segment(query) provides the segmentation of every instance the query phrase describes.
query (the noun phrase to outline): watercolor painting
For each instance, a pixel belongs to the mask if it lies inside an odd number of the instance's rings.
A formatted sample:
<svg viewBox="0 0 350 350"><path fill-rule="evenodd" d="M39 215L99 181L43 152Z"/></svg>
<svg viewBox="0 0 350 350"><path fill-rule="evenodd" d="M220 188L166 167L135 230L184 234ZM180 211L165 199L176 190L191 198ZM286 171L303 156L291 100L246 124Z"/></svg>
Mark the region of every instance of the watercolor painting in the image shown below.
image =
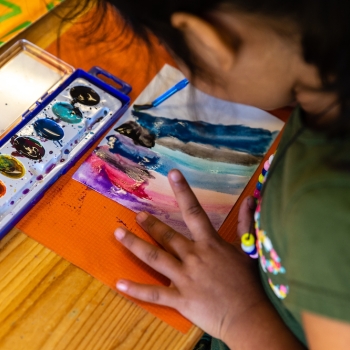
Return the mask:
<svg viewBox="0 0 350 350"><path fill-rule="evenodd" d="M135 111L131 108L110 131L99 145L72 177L78 181L136 212L146 210L183 234L191 236L183 221L179 208L167 180L167 174L171 169L176 168L182 171L217 230L221 225L282 127L283 123L265 111L216 99L188 86L158 107L145 111ZM175 83L183 78L179 71L169 66L165 66L134 103L141 104L149 102Z"/></svg>

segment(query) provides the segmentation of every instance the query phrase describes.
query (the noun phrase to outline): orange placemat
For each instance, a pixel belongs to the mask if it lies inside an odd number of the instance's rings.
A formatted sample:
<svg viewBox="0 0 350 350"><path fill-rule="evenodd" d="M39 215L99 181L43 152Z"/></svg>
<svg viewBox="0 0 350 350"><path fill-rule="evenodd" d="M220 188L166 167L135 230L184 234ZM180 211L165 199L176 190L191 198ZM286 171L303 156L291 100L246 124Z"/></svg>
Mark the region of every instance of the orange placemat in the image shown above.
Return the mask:
<svg viewBox="0 0 350 350"><path fill-rule="evenodd" d="M120 278L127 278L144 283L168 284L167 280L138 260L115 240L113 233L116 227L122 225L146 240L152 241L138 226L135 221L135 213L79 183L72 179L72 175L96 146L98 142L76 165L56 182L46 193L40 202L18 223L17 227L33 238L114 289L116 281ZM92 11L81 21L64 34L60 40L60 58L77 68L88 70L94 65L98 65L131 84L134 89L130 95L133 101L165 63L173 64L171 57L155 40L154 50L150 53L144 45L135 39L132 44L128 45L131 34L129 30L121 30L120 20L111 13L105 18L99 30L93 30L94 34L89 36L89 42L81 39L82 33L91 32L91 20L94 15ZM182 332L187 332L191 326L190 322L172 309L135 301L147 310ZM235 233L237 209L234 209L219 231L226 240L232 240ZM251 192L257 177L256 174L243 193ZM57 45L53 44L48 50L57 56Z"/></svg>
<svg viewBox="0 0 350 350"><path fill-rule="evenodd" d="M16 35L32 24L65 0L0 0L0 47Z"/></svg>

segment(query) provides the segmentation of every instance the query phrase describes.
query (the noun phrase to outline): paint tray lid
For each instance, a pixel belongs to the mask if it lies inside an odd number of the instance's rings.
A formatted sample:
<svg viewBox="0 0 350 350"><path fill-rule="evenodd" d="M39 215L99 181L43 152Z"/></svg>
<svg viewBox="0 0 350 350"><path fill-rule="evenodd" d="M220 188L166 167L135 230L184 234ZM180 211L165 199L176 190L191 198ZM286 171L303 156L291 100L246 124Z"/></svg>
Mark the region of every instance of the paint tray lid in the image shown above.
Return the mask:
<svg viewBox="0 0 350 350"><path fill-rule="evenodd" d="M29 42L25 40L20 40L11 47L0 56L0 139L9 132L23 119L27 112L33 110L43 99L60 85L73 73L74 68L61 60Z"/></svg>

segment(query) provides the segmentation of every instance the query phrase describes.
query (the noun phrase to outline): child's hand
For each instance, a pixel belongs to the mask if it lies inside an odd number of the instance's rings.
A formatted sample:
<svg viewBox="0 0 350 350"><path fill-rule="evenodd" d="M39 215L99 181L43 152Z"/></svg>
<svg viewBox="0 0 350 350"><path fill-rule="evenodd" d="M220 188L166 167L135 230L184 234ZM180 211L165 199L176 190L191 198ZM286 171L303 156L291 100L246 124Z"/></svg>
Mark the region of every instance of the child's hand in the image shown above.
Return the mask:
<svg viewBox="0 0 350 350"><path fill-rule="evenodd" d="M181 210L184 220L192 233L193 241L188 239L154 217L142 212L137 215L137 221L165 250L161 249L142 240L132 233L120 228L116 230L115 235L119 241L139 258L157 271L169 278L172 282L170 287L145 285L125 280L118 281L117 288L130 296L145 301L168 306L174 308L205 331L218 338L225 339L225 335L236 320L248 312L265 297L258 281L255 264L237 247L224 241L213 228L207 216L181 173L174 169L169 176L169 180ZM240 235L248 231L253 218L254 202L251 197L244 201L240 211L238 229Z"/></svg>

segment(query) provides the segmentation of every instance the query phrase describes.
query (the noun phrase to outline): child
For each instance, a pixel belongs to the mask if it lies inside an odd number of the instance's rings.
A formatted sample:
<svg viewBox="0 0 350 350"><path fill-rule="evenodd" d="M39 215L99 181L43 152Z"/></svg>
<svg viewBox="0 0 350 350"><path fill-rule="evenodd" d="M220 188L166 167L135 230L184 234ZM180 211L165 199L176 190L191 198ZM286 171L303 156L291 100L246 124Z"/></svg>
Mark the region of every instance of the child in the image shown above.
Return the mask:
<svg viewBox="0 0 350 350"><path fill-rule="evenodd" d="M268 175L261 191L255 214L255 201L251 196L243 202L239 216L238 235L255 231L259 260L250 259L239 246L226 243L218 235L180 172L176 170L169 172L169 180L193 239L189 240L147 213L138 213L137 221L165 250L150 245L124 229L118 228L115 233L116 238L138 257L172 281L169 287L139 285L131 281L121 280L116 284L119 290L138 299L174 308L215 338L219 338L232 349L348 349L350 340L350 245L347 240L350 230L350 138L350 3L339 0L314 1L310 0L164 0L138 1L98 0L99 6L104 7L107 2L115 6L138 36L148 41L149 30L158 36L174 55L181 69L196 87L216 97L269 110L296 103L296 108L289 120L274 160L265 164Z"/></svg>

